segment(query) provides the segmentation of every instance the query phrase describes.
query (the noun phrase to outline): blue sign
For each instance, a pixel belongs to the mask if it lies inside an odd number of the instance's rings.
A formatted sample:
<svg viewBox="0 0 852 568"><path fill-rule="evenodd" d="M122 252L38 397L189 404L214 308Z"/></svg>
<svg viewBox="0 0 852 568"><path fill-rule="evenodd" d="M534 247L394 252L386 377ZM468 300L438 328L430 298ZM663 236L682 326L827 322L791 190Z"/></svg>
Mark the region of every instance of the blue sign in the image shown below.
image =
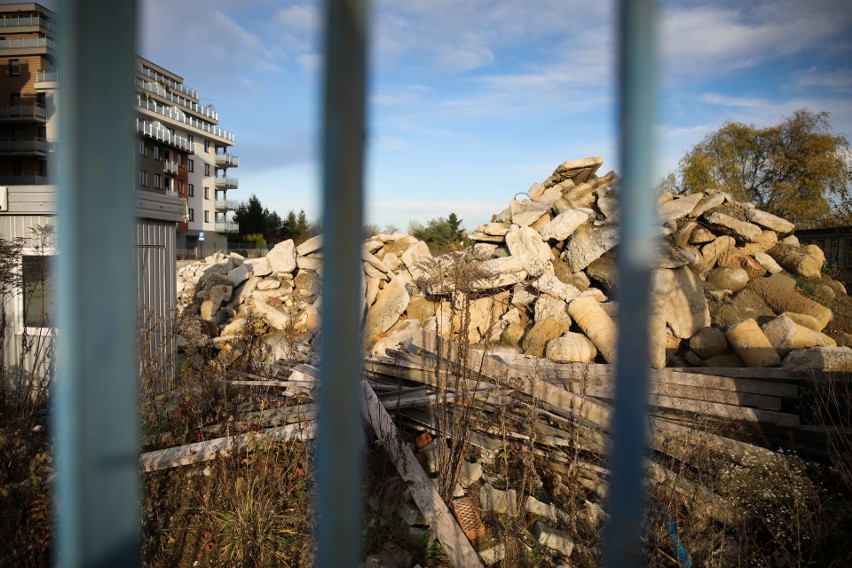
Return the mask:
<svg viewBox="0 0 852 568"><path fill-rule="evenodd" d="M205 237L205 233L202 231L203 232L199 232L198 236L198 240L200 241L204 241Z"/></svg>

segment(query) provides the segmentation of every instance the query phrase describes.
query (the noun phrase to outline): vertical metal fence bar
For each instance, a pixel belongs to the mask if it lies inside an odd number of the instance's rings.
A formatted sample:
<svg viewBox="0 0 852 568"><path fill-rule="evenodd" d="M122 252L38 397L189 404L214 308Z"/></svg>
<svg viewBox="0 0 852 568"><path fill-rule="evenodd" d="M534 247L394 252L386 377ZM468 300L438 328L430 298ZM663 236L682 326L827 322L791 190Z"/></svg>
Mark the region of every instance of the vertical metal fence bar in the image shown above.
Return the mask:
<svg viewBox="0 0 852 568"><path fill-rule="evenodd" d="M320 346L320 402L317 456L317 566L331 568L357 565L360 557L361 525L362 434L359 399L359 382L362 376L360 333L361 255L363 204L363 168L365 125L366 59L368 12L366 0L328 0L326 4L323 142L323 218L324 251L322 284L323 324Z"/></svg>
<svg viewBox="0 0 852 568"><path fill-rule="evenodd" d="M655 33L657 9L655 0L621 0L619 14L620 158L623 177L620 195L621 231L619 262L619 287L620 295L618 354L610 462L612 477L607 506L610 517L605 533L604 562L607 567L641 566L640 545L643 512L643 460L645 456L645 412L647 403L650 271L654 257L657 231L653 166L654 154L653 133L656 102L656 64Z"/></svg>
<svg viewBox="0 0 852 568"><path fill-rule="evenodd" d="M136 2L132 1L96 0L65 0L60 7L62 80L57 172L58 178L58 362L55 403L55 416L58 517L57 563L66 567L89 566L132 566L139 565L137 447L137 394L134 349L135 339L135 285L133 231L133 113Z"/></svg>

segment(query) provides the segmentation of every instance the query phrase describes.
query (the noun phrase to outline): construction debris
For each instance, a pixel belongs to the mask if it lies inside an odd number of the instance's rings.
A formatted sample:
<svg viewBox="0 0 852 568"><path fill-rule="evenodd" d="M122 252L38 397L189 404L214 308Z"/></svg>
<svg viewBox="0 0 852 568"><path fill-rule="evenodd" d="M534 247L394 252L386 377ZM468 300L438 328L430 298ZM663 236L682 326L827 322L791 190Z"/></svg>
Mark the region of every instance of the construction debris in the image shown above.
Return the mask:
<svg viewBox="0 0 852 568"><path fill-rule="evenodd" d="M377 235L363 243L363 337L366 348L378 353L409 335L414 325L454 339L464 330L470 343L497 344L516 353L545 357L556 362L614 362L617 327L616 261L619 235L617 222L618 176L613 172L597 177L602 157L563 162L542 184L534 184L520 201L514 197L507 208L468 235L474 246L466 251L433 257L426 244L407 234ZM846 344L824 331L834 315L828 307L802 295L795 279L820 277L830 294L847 294L843 285L822 274L825 255L815 245L801 246L791 234L795 225L717 190L698 194L658 196L661 239L653 275L654 315L649 327L652 366L784 366L799 369L822 364L825 358L801 356L797 351ZM319 331L321 303L318 289L324 251L321 236L296 246L289 240L278 244L262 259L245 259L237 254L213 256L179 270L178 290L183 307L196 306L202 319L214 322L220 330L219 343L237 340L251 314L261 317L268 331L264 344L268 362L281 358L315 363L314 342ZM831 369L852 371L852 350L843 346L831 352ZM451 315L458 307L463 293L471 296L469 323ZM780 315L816 333L794 332L769 322ZM707 337L719 337L718 331L736 340L704 347ZM295 347L280 336L301 338ZM767 340L763 327L772 330Z"/></svg>

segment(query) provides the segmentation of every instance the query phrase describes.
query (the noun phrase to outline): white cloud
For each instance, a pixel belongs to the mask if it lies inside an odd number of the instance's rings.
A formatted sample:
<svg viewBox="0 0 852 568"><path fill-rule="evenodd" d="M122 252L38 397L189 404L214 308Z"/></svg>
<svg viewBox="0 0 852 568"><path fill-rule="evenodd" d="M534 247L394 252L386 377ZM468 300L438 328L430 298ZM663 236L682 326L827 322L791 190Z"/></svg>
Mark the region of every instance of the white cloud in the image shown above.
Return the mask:
<svg viewBox="0 0 852 568"><path fill-rule="evenodd" d="M663 11L662 36L662 50L664 62L663 71L677 75L704 76L711 74L723 74L735 69L748 68L773 57L797 54L823 45L831 39L844 40L852 21L847 5L842 0L813 0L805 3L795 0L764 0L747 4L736 2L692 3L685 5L669 1Z"/></svg>
<svg viewBox="0 0 852 568"><path fill-rule="evenodd" d="M848 68L836 69L828 70L815 67L810 68L799 72L794 75L794 82L796 86L801 89L805 89L816 88L840 94L847 94L852 92L852 69Z"/></svg>

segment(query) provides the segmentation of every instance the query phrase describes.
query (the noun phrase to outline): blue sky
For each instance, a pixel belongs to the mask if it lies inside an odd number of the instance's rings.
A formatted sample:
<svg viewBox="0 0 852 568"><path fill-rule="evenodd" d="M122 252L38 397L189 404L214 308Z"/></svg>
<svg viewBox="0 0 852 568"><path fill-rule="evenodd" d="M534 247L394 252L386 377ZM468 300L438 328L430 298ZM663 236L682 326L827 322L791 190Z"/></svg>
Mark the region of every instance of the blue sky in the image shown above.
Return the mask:
<svg viewBox="0 0 852 568"><path fill-rule="evenodd" d="M513 195L546 178L562 161L594 155L605 156L603 171L618 170L615 122L614 3L609 1L541 0L375 0L373 10L370 68L366 222L407 229L409 220L423 221L456 212L469 230L504 208ZM232 197L244 200L255 193L264 205L281 213L304 208L311 219L319 216L318 138L321 65L321 4L275 0L141 0L140 54L179 74L220 112L220 126L236 133L240 186ZM728 119L763 125L775 124L798 108L830 112L834 131L852 137L852 12L847 0L689 1L663 2L661 13L661 84L658 123L660 176L676 167L680 156Z"/></svg>

